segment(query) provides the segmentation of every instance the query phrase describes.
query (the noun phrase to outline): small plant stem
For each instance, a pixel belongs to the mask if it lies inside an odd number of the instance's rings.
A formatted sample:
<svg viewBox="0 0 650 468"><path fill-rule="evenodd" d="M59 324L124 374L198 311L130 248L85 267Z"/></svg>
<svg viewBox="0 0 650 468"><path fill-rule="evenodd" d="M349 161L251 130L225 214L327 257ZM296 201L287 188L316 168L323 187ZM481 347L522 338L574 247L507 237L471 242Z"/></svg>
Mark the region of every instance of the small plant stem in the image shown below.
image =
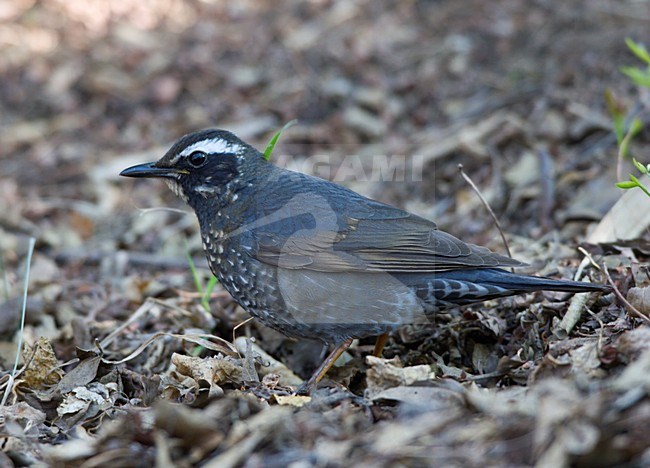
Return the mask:
<svg viewBox="0 0 650 468"><path fill-rule="evenodd" d="M13 386L20 358L23 342L24 329L26 313L26 308L27 302L31 261L35 245L35 238L31 237L29 241L28 251L26 261L26 269L24 279L24 286L21 316L21 320L16 355L14 365L1 402L0 401L0 406L5 406L9 396L13 390Z"/></svg>
<svg viewBox="0 0 650 468"><path fill-rule="evenodd" d="M499 221L496 216L494 212L487 201L483 196L478 188L471 179L464 171L462 164L458 164L458 168L459 172L466 182L467 182L477 195L491 216L499 232L506 250L508 256L512 259L512 255L508 243L506 239ZM515 271L511 267L511 271Z"/></svg>

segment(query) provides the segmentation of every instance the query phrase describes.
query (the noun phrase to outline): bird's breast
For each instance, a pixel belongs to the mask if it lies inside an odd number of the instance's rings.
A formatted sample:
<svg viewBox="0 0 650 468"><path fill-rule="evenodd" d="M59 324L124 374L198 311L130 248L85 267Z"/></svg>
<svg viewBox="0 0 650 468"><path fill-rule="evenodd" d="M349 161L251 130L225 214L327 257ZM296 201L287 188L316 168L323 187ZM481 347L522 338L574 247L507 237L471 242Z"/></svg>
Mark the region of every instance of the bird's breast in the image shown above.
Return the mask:
<svg viewBox="0 0 650 468"><path fill-rule="evenodd" d="M277 298L277 289L274 269L251 258L247 253L246 246L242 245L241 236L229 236L227 232L217 228L213 228L202 232L203 245L210 268L221 284L241 306L252 314L257 310L273 306Z"/></svg>

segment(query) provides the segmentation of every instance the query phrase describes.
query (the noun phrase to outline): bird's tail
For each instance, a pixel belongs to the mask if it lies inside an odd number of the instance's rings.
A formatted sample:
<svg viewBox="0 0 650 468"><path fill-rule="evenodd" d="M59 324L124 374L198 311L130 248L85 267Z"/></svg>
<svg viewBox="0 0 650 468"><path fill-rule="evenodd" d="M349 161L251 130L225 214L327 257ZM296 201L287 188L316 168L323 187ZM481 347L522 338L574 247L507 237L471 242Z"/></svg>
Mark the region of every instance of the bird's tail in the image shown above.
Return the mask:
<svg viewBox="0 0 650 468"><path fill-rule="evenodd" d="M559 291L575 293L584 292L609 292L612 288L600 284L553 279L517 274L501 269L495 268L478 269L474 268L439 272L423 277L404 276L400 277L403 282L415 288L416 293L424 302L434 304L438 309L453 306L464 305L524 293L543 290Z"/></svg>
<svg viewBox="0 0 650 468"><path fill-rule="evenodd" d="M444 272L444 276L448 279L456 279L464 281L468 281L486 286L492 286L517 293L521 293L542 290L569 292L607 292L611 290L610 286L599 284L546 278L517 274L505 270L488 268L490 269L475 269L471 271L463 270ZM471 280L468 275L472 276Z"/></svg>

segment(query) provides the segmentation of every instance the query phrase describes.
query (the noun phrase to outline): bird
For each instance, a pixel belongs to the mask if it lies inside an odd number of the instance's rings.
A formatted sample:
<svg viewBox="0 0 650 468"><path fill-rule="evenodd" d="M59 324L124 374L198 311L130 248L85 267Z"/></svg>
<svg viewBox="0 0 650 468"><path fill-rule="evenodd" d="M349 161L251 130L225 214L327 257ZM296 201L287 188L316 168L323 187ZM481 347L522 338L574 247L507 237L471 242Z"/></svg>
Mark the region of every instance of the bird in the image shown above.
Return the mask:
<svg viewBox="0 0 650 468"><path fill-rule="evenodd" d="M120 176L163 179L170 189L191 207L197 216L204 250L211 270L223 287L243 309L266 325L289 337L320 341L333 349L308 380L297 389L297 393L311 393L333 364L355 339L379 335L374 354L379 354L388 334L406 324L427 323L440 310L513 295L542 290L571 292L603 292L609 289L604 285L523 275L507 270L527 265L483 247L465 242L438 228L434 222L401 209L363 196L341 185L276 165L255 148L226 130L208 129L184 135L157 161L132 166L122 171Z"/></svg>

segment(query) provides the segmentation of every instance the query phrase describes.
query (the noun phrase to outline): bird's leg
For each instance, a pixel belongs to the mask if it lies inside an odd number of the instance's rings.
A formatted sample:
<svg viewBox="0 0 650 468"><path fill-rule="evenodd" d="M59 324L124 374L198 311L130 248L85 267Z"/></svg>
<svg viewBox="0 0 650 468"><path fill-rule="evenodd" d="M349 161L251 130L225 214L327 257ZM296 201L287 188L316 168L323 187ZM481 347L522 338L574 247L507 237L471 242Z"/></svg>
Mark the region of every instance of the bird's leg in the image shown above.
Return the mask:
<svg viewBox="0 0 650 468"><path fill-rule="evenodd" d="M336 361L351 345L354 338L350 338L337 346L335 348L327 357L319 367L309 379L309 380L303 383L296 391L297 394L309 394L326 374Z"/></svg>
<svg viewBox="0 0 650 468"><path fill-rule="evenodd" d="M389 336L387 333L383 333L377 337L373 352L373 356L377 357L381 357L384 348L388 340Z"/></svg>

